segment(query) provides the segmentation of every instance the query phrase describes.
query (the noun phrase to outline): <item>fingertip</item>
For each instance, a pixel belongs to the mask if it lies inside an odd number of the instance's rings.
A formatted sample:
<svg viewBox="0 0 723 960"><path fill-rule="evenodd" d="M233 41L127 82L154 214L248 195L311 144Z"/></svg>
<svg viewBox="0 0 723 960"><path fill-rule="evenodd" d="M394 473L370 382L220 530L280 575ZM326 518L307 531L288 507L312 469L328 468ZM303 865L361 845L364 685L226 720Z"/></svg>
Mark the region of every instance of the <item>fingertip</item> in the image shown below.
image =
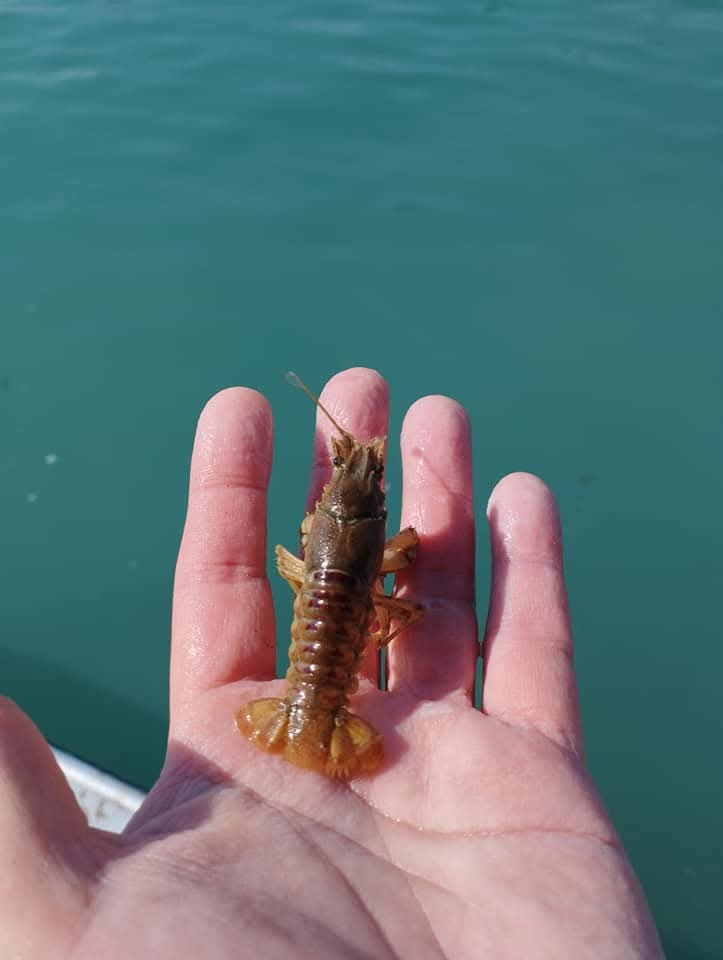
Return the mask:
<svg viewBox="0 0 723 960"><path fill-rule="evenodd" d="M231 475L236 483L239 479L239 468L243 466L243 472L256 486L267 483L271 464L273 444L273 420L271 408L266 398L256 390L244 387L231 387L220 391L208 400L199 416L192 459L192 483L211 479L215 482Z"/></svg>
<svg viewBox="0 0 723 960"><path fill-rule="evenodd" d="M353 367L340 372L331 377L324 387L320 396L320 400L342 427L349 430L359 439L364 440L386 433L386 421L389 404L389 386L378 371L364 367ZM321 411L317 419L317 425L324 437L334 432L334 427Z"/></svg>
<svg viewBox="0 0 723 960"><path fill-rule="evenodd" d="M415 435L443 422L447 424L464 439L468 439L470 432L470 420L466 409L457 401L445 395L427 395L415 401L410 407L404 419L402 430L402 438L406 435Z"/></svg>
<svg viewBox="0 0 723 960"><path fill-rule="evenodd" d="M240 386L232 386L219 391L209 398L202 409L198 421L198 431L202 434L210 429L214 429L217 422L237 417L241 414L256 423L265 426L272 421L272 413L270 405L265 396L254 389Z"/></svg>
<svg viewBox="0 0 723 960"><path fill-rule="evenodd" d="M37 728L26 714L12 698L0 694L0 768L5 770L10 766L15 764L19 758L17 746L20 741L37 744L43 739Z"/></svg>
<svg viewBox="0 0 723 960"><path fill-rule="evenodd" d="M362 366L347 368L331 376L325 385L324 389L334 389L340 385L345 387L350 384L356 384L365 388L376 387L383 389L388 394L388 387L384 378L376 369Z"/></svg>
<svg viewBox="0 0 723 960"><path fill-rule="evenodd" d="M562 534L560 516L556 499L550 488L536 475L525 472L516 472L503 477L495 486L488 501L487 514L491 529L493 548L497 553L512 558L526 560L549 560L561 552Z"/></svg>
<svg viewBox="0 0 723 960"><path fill-rule="evenodd" d="M35 835L55 833L70 830L75 833L86 828L86 820L46 740L28 715L10 698L0 695L0 818L5 830L10 830L8 822L15 822L15 830L30 824Z"/></svg>
<svg viewBox="0 0 723 960"><path fill-rule="evenodd" d="M488 505L488 510L494 505L504 506L511 500L523 500L527 503L539 502L556 504L554 495L546 483L539 477L532 473L524 471L516 471L502 477L497 483L490 494Z"/></svg>
<svg viewBox="0 0 723 960"><path fill-rule="evenodd" d="M0 694L0 730L4 729L6 722L12 722L17 713L22 713L22 712L16 703L10 698L4 695Z"/></svg>
<svg viewBox="0 0 723 960"><path fill-rule="evenodd" d="M4 695L0 695L0 769L4 770L6 766L17 739L17 733L30 723L29 719L14 700Z"/></svg>
<svg viewBox="0 0 723 960"><path fill-rule="evenodd" d="M417 400L409 409L404 419L401 434L401 443L405 472L405 488L410 491L419 487L443 487L447 493L470 498L472 493L471 426L467 412L463 406L451 398L441 395L430 395Z"/></svg>
<svg viewBox="0 0 723 960"><path fill-rule="evenodd" d="M375 370L363 367L355 367L336 373L325 385L320 395L320 402L340 428L347 431L360 441L368 441L371 437L386 437L389 405L389 388L383 377ZM331 460L329 449L329 437L337 432L337 428L321 409L317 412L312 457L312 469L307 498L307 510L312 510L320 493L330 474Z"/></svg>

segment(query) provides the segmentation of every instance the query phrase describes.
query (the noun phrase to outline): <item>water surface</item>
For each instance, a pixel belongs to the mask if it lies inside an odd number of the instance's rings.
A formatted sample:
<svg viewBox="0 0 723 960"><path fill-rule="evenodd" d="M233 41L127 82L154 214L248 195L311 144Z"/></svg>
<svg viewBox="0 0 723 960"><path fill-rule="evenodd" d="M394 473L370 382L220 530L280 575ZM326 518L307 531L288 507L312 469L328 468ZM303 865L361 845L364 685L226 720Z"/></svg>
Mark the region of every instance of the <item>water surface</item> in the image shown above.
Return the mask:
<svg viewBox="0 0 723 960"><path fill-rule="evenodd" d="M82 4L0 0L0 496L1 530L0 685L29 711L53 741L142 785L152 781L163 754L170 585L184 508L187 465L195 418L209 394L228 384L245 383L266 392L275 407L278 443L271 493L271 543L291 541L302 511L312 413L282 379L286 368L297 369L315 386L348 364L377 366L392 385L394 432L410 402L423 393L448 392L467 405L473 417L480 516L493 483L511 469L535 470L554 487L562 507L590 763L653 905L671 959L720 957L721 773L719 689L723 660L718 597L721 567L721 250L723 138L723 10L715 2L452 2L420 0L251 4L90 0ZM287 644L288 590L278 584L281 644ZM487 591L488 565L484 530L480 546L479 595ZM398 456L389 465L392 515L398 507Z"/></svg>

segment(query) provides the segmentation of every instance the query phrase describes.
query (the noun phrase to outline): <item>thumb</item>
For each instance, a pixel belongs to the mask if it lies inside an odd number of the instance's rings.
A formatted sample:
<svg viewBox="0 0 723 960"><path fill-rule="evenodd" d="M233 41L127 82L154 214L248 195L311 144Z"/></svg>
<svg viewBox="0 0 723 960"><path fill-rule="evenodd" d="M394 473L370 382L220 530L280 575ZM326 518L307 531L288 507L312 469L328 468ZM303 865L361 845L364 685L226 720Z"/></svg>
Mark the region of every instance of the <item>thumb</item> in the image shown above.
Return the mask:
<svg viewBox="0 0 723 960"><path fill-rule="evenodd" d="M87 902L88 887L93 873L91 833L84 816L46 741L27 715L11 700L0 696L0 956L54 956L63 940L70 942L77 924L82 920L82 905Z"/></svg>

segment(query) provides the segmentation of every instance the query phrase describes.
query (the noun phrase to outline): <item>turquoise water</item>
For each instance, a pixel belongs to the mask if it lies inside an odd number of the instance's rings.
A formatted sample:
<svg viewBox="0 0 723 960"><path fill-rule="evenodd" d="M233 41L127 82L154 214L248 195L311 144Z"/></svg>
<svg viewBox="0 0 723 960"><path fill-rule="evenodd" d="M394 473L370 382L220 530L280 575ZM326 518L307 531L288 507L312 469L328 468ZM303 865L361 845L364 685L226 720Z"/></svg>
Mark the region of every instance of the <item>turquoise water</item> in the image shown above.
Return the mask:
<svg viewBox="0 0 723 960"><path fill-rule="evenodd" d="M723 156L723 8L716 2L444 2L440 0L250 4L89 0L81 4L0 0L0 524L0 686L28 709L52 740L142 785L151 782L163 755L170 585L184 508L187 465L196 414L212 391L241 382L265 391L275 407L278 443L271 494L271 543L292 541L303 505L313 411L282 379L291 367L317 388L336 369L363 363L381 369L392 385L394 430L411 400L424 393L449 392L468 406L474 423L480 516L493 482L512 469L535 470L555 488L563 514L590 763L651 900L671 959L710 960L723 954L719 901L723 843L720 685L723 666L719 602L723 532L721 419ZM487 547L480 538L480 596L488 589ZM389 471L394 512L399 458L392 455Z"/></svg>

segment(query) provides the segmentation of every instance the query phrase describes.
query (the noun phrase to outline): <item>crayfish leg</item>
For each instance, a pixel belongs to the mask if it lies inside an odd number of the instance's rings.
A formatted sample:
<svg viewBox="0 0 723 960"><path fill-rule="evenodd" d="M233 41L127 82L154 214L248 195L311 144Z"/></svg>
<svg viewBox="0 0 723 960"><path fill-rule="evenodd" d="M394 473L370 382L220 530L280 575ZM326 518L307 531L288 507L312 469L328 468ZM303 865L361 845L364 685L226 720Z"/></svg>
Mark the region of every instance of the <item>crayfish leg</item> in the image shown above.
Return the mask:
<svg viewBox="0 0 723 960"><path fill-rule="evenodd" d="M300 591L304 576L304 562L300 559L292 554L285 548L281 545L277 545L275 549L277 569L282 578L286 579L296 595Z"/></svg>
<svg viewBox="0 0 723 960"><path fill-rule="evenodd" d="M407 527L388 539L385 544L381 571L382 575L404 569L414 561L418 550L419 538L413 527Z"/></svg>
<svg viewBox="0 0 723 960"><path fill-rule="evenodd" d="M300 547L302 556L305 556L306 550L314 519L314 512L306 513L299 529L300 543Z"/></svg>
<svg viewBox="0 0 723 960"><path fill-rule="evenodd" d="M388 645L391 641L395 637L407 627L425 617L423 606L400 598L388 596L380 592L375 592L372 598L379 627L371 636L380 648ZM392 620L398 625L390 633L390 624Z"/></svg>
<svg viewBox="0 0 723 960"><path fill-rule="evenodd" d="M288 709L284 701L278 698L264 698L248 702L235 716L236 725L240 733L248 739L258 748L270 753L282 753L287 744Z"/></svg>

